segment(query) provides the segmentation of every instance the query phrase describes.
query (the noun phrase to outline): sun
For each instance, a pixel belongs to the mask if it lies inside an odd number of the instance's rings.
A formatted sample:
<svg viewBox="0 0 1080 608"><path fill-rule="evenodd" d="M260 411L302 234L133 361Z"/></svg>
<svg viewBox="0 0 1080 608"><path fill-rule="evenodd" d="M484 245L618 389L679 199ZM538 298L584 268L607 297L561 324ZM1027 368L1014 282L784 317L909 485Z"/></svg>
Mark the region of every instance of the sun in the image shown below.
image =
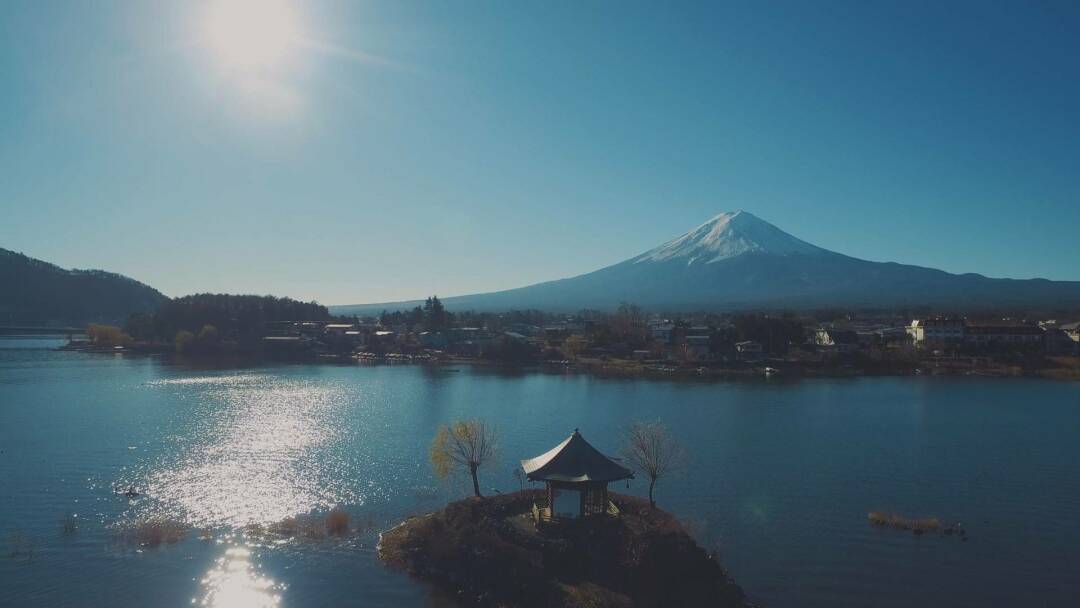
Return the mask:
<svg viewBox="0 0 1080 608"><path fill-rule="evenodd" d="M215 0L207 6L203 22L203 34L207 45L216 59L226 68L236 70L256 70L276 67L289 58L303 40L302 23L299 15L292 4L286 0Z"/></svg>

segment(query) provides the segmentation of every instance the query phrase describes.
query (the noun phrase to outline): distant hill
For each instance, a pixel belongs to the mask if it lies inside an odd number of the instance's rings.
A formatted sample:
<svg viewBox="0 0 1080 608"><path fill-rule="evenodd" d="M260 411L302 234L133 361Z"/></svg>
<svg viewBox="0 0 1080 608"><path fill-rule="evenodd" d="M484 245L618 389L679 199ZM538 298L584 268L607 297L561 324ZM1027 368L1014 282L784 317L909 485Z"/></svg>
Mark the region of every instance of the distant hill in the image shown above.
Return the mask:
<svg viewBox="0 0 1080 608"><path fill-rule="evenodd" d="M129 277L100 270L70 270L8 250L0 248L0 325L17 326L80 326L89 323L122 324L131 313L152 311L168 298L156 290Z"/></svg>
<svg viewBox="0 0 1080 608"><path fill-rule="evenodd" d="M556 312L588 308L609 310L626 301L654 310L727 310L757 308L780 308L936 306L964 310L1013 307L1068 308L1080 306L1080 282L1067 281L995 279L976 274L958 275L920 266L866 261L829 251L800 240L750 213L739 211L720 214L683 235L635 257L584 275L499 292L443 298L448 309L491 311L532 308ZM420 301L329 307L332 313L341 315L366 314L410 308Z"/></svg>

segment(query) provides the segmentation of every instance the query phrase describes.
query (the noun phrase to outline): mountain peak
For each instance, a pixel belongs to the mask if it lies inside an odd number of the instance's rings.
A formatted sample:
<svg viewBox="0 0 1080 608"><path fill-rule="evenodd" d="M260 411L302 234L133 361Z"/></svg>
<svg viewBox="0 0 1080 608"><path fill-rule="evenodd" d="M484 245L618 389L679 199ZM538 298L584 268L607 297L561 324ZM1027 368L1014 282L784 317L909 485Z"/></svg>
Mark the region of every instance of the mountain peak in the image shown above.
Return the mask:
<svg viewBox="0 0 1080 608"><path fill-rule="evenodd" d="M820 253L824 250L790 235L771 224L745 211L737 210L732 212L723 212L681 236L668 242L633 259L632 263L684 260L687 265L716 262L750 253L756 253L782 256Z"/></svg>

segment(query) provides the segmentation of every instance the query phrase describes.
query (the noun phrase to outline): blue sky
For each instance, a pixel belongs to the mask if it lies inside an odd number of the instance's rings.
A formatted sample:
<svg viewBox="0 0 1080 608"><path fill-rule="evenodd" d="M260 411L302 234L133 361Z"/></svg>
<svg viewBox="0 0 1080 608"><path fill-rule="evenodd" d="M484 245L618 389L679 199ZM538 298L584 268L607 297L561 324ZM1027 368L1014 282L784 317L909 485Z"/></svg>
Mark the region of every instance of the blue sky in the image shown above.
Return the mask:
<svg viewBox="0 0 1080 608"><path fill-rule="evenodd" d="M206 37L215 6L196 3L28 2L7 6L0 27L0 245L68 267L104 268L133 276L174 296L200 291L270 293L337 304L460 294L505 288L587 272L642 252L726 210L745 209L808 241L845 254L997 276L1080 280L1080 9L1076 3L777 2L662 6L656 3L303 2L268 16L250 7L229 25L241 41L264 35L259 21L288 15L290 43L249 66Z"/></svg>

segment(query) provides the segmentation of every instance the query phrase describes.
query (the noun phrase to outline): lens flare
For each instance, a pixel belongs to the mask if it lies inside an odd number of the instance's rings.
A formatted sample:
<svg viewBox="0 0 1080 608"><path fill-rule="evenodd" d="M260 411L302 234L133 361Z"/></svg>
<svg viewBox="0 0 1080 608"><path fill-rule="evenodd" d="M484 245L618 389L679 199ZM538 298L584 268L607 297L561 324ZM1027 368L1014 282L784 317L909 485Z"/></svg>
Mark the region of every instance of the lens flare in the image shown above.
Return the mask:
<svg viewBox="0 0 1080 608"><path fill-rule="evenodd" d="M300 17L293 5L284 0L217 0L208 6L203 23L205 42L217 59L226 68L244 71L268 69L278 66L302 43L303 35Z"/></svg>

